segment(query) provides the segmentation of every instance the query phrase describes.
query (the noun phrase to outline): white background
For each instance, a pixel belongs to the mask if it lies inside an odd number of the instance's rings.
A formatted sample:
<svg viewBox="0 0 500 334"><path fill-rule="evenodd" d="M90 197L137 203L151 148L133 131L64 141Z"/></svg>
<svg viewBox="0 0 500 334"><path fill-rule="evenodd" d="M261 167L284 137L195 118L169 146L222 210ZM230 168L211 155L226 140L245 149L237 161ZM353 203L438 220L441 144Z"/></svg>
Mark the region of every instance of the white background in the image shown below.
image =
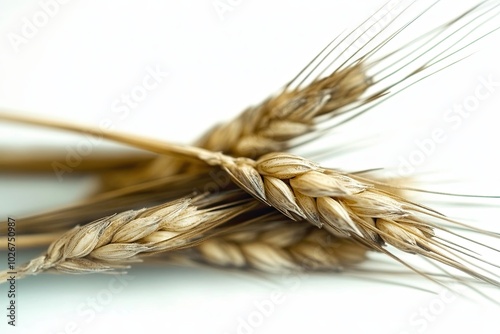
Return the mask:
<svg viewBox="0 0 500 334"><path fill-rule="evenodd" d="M384 4L380 1L220 1L231 5L231 10L220 15L215 8L216 1L67 1L48 22L16 49L9 40L12 33L20 34L24 19L30 20L41 11L39 2L26 0L13 3L1 0L0 5L0 108L22 110L26 114L59 119L96 126L104 119L111 119L116 130L179 142L190 142L214 123L231 118L247 106L258 102L281 87L331 39L344 29L353 27ZM122 290L109 294L109 284L116 280L111 276L63 276L41 275L18 282L19 326L14 330L6 325L5 311L0 312L2 332L72 333L131 332L153 327L165 332L184 333L236 333L241 320L248 321L274 292L283 293L282 303L275 304L260 326L247 329L248 333L300 333L307 332L366 333L431 333L456 332L497 333L499 328L498 307L483 300L470 301L459 299L444 303L437 296L394 284L376 282L369 274L360 279L347 275L306 275L282 278L274 276L259 278L243 273L229 273L203 268L150 267L140 266L130 272L130 279ZM500 36L496 33L469 49L478 52L462 62L417 85L352 124L343 134L357 138L368 138L369 147L330 160L333 166L344 168L396 167L417 148L415 141L426 139L434 128L443 126L443 114L455 103L461 103L479 84L478 78L492 76L500 82L500 53L496 49ZM456 183L427 183L426 187L465 193L499 194L497 153L500 91L486 100L455 130L447 130L448 140L437 147L416 172L437 171L438 180L461 181ZM43 178L0 177L0 217L18 216L74 200L90 192L95 184L91 179L66 179L60 184L53 174ZM5 123L0 125L0 146L7 155L9 149L31 151L52 145L64 152L65 148L79 142L79 137ZM149 68L158 68L168 73L160 85L121 120L113 111L113 103L141 83ZM499 226L494 210L471 206L451 212ZM421 21L429 28L444 21L454 3L445 1ZM419 311L439 304L445 307L423 326ZM97 310L89 316L89 298L101 298ZM6 305L6 291L3 285L0 290L0 310ZM397 282L415 285L416 278L400 277ZM19 263L38 254L22 252ZM99 145L96 150L114 149L114 145ZM478 2L464 1L463 8ZM381 142L374 147L373 135ZM437 293L442 287L430 286Z"/></svg>

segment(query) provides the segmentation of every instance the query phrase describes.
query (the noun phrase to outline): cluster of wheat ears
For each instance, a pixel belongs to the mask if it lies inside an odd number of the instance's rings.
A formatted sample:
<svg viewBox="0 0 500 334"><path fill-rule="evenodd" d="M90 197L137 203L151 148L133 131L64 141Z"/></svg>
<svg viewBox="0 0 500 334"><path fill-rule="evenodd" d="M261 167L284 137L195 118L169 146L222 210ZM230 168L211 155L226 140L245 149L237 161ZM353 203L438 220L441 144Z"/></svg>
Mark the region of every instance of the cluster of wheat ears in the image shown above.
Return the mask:
<svg viewBox="0 0 500 334"><path fill-rule="evenodd" d="M493 245L476 242L467 235L467 231L489 236L494 243L498 241L499 233L482 230L455 220L411 200L412 192L420 190L401 186L399 180L384 180L371 171L348 172L326 168L308 159L289 153L292 149L314 140L366 112L413 84L453 63L452 56L494 30L472 37L471 33L487 22L498 18L498 2L484 1L452 20L429 31L401 47L387 51L391 41L404 31L413 21L394 29L378 43L376 37L392 28L394 18L379 32L354 51L346 47L365 37L371 26L356 29L335 39L277 94L248 109L231 121L214 127L191 146L181 145L114 132L109 132L56 121L31 118L12 113L1 113L0 119L93 135L139 148L155 154L125 158L89 157L78 167L82 173L96 173L102 183L99 192L69 207L19 219L17 228L23 247L38 247L50 244L43 255L16 269L18 278L47 271L77 274L121 271L134 262L162 258L179 263L200 263L218 266L277 272L285 270L309 270L336 271L354 268L367 259L368 252L384 253L416 272L436 281L441 277L419 269L398 254L408 253L440 265L444 274L448 273L446 266L460 270L464 276L451 276L467 285L473 279L500 287L500 283L492 269L499 266L482 258L476 252L447 239L446 234L488 249L498 248ZM2 160L3 170L52 171L51 165L64 157ZM209 191L192 191L205 188L215 174L227 180ZM7 271L0 273L0 282L6 282ZM453 37L456 41L445 45Z"/></svg>

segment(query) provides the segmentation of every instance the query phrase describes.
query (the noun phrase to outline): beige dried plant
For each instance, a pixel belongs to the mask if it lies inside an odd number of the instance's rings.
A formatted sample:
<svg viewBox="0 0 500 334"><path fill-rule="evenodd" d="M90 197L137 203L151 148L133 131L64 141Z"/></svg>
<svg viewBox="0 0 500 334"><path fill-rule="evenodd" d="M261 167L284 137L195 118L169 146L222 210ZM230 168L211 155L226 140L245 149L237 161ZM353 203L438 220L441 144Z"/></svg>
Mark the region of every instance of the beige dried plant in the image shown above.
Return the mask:
<svg viewBox="0 0 500 334"><path fill-rule="evenodd" d="M336 111L341 111L343 107L347 106L359 101L371 83L365 72L364 63L357 63L332 73L327 77L315 80L309 85L303 88L285 89L276 96L272 97L255 107L249 108L232 121L217 126L206 134L196 145L214 151L219 151L233 156L255 158L270 152L288 150L291 141L315 130L317 119L323 116L334 117Z"/></svg>
<svg viewBox="0 0 500 334"><path fill-rule="evenodd" d="M64 210L33 217L25 221L25 231L30 233L55 232L85 221L85 208L92 207L95 215L102 217L110 212L122 212L72 229L53 242L46 253L18 270L20 277L45 271L77 273L117 270L145 255L167 252L166 256L178 261L199 261L219 266L242 267L269 271L284 270L334 270L362 261L367 250L382 252L420 273L426 274L397 256L394 250L415 254L456 269L487 283L499 286L498 276L487 269L498 265L482 259L471 250L447 241L440 233L454 235L485 248L496 248L475 241L456 232L456 228L477 232L497 240L500 235L463 224L402 196L400 187L351 173L325 168L308 159L284 152L313 139L356 117L427 76L448 66L447 59L474 41L467 40L468 29L475 29L496 16L484 18L496 5L484 2L457 18L432 30L403 47L379 57L379 52L407 26L402 27L378 44L367 44L350 55L344 51L332 56L332 52L341 44L333 42L277 94L246 110L232 121L215 127L196 142L199 147L179 145L154 139L98 130L56 121L47 121L16 115L0 114L0 119L95 135L147 151L148 155L116 163L106 158L87 164L103 178L102 193ZM201 190L213 171L224 171L234 183L221 185L209 195L179 199L196 189ZM428 52L451 36L462 36L466 42L455 44L433 55ZM163 204L146 209L134 209L143 203ZM254 198L233 189L235 184ZM11 168L17 163L9 162L2 165ZM279 211L291 221L284 223L284 216L277 216ZM40 222L53 222L42 227ZM43 242L55 237L52 233ZM7 279L3 272L0 281Z"/></svg>

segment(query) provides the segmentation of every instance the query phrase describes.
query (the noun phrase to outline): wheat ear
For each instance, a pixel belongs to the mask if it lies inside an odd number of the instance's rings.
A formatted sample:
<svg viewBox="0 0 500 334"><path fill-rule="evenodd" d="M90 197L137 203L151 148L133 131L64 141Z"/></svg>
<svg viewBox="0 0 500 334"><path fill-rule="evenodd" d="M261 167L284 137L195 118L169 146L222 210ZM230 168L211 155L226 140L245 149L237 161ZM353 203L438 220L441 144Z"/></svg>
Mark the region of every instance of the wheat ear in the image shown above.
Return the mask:
<svg viewBox="0 0 500 334"><path fill-rule="evenodd" d="M314 81L309 85L303 88L285 89L277 95L269 98L257 106L249 108L232 121L217 126L208 132L196 145L214 151L220 151L233 156L240 156L255 158L270 152L288 150L291 140L314 131L318 118L327 114L330 118L335 116L335 112L348 105L357 101L370 85L371 81L366 75L363 62L359 62L348 67L334 71L328 76Z"/></svg>
<svg viewBox="0 0 500 334"><path fill-rule="evenodd" d="M131 210L95 221L84 226L76 226L51 244L45 254L16 269L16 279L29 275L34 275L48 270L76 274L102 272L125 268L124 263L138 260L140 255L162 252L187 247L201 237L206 237L206 232L256 207L256 203L252 201L241 202L223 205L219 195L212 196L200 196L192 199L188 198L181 199L151 208L138 210ZM0 282L5 282L8 276L7 271L0 272Z"/></svg>
<svg viewBox="0 0 500 334"><path fill-rule="evenodd" d="M476 29L494 17L485 18L481 16L496 8L489 8L486 1L462 13L447 23L437 26L418 37L411 40L402 47L391 47L391 40L404 31L407 26L402 26L392 33L388 29L395 21L392 17L378 34L387 33L387 38L377 43L373 40L364 40L372 26L359 26L344 36L337 36L320 52L289 82L276 94L256 105L248 108L231 121L217 125L206 133L195 145L209 150L222 152L235 157L246 157L254 159L268 153L287 150L311 139L304 139L306 134L317 133L331 130L335 124L326 124L330 120L340 115L350 114L349 120L377 105L410 86L413 80L419 80L439 64L445 68L444 60L471 44L488 35L491 31L475 39L469 37L470 29ZM438 47L451 37L461 38L461 42L444 49ZM364 42L359 48L354 50L341 48L342 42ZM391 66L395 66L398 70L387 73ZM345 119L338 122L344 123Z"/></svg>
<svg viewBox="0 0 500 334"><path fill-rule="evenodd" d="M160 150L195 157L211 165L220 166L226 170L236 184L255 197L272 206L293 220L306 220L319 227L323 227L336 236L353 239L371 249L385 253L409 266L383 247L385 243L405 252L423 255L428 258L458 269L474 277L498 286L497 275L477 265L473 260L478 260L495 267L495 265L477 257L466 249L457 249L444 239L435 237L436 230L456 235L452 230L438 223L442 221L496 238L500 235L489 231L480 230L450 219L430 209L407 200L384 188L355 176L324 168L306 159L286 153L272 153L265 155L256 161L248 158L233 158L223 154L192 147L172 145L165 145ZM471 240L487 249L492 247ZM473 268L479 269L489 275L482 274ZM466 241L471 239L457 235Z"/></svg>
<svg viewBox="0 0 500 334"><path fill-rule="evenodd" d="M305 223L278 219L272 222L258 223L241 226L204 241L200 244L187 249L168 253L167 258L177 263L204 263L216 266L248 269L269 272L305 271L309 270L320 271L341 271L350 266L360 263L366 259L367 248L352 240L336 237L326 231Z"/></svg>

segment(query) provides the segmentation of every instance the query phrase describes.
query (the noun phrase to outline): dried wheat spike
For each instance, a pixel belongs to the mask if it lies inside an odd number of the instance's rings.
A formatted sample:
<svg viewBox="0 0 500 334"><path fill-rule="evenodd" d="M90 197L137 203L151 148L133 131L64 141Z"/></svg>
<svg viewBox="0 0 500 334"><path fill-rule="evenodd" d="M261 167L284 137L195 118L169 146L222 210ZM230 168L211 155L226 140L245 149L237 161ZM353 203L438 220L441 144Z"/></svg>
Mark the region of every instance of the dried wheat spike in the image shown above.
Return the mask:
<svg viewBox="0 0 500 334"><path fill-rule="evenodd" d="M335 237L326 231L304 223L285 220L272 222L246 225L209 239L191 248L168 254L168 258L173 260L177 263L204 263L221 267L243 268L267 272L281 272L314 270L315 271L341 271L346 268L362 262L366 259L367 248L349 239Z"/></svg>
<svg viewBox="0 0 500 334"><path fill-rule="evenodd" d="M255 161L244 158L230 158L218 154L219 161L214 154L214 160L206 159L211 164L220 164L239 186L257 198L272 206L293 220L306 220L318 227L323 227L334 235L343 238L350 238L374 250L384 252L400 260L382 246L388 244L404 252L418 254L458 269L480 279L495 285L500 285L497 280L484 275L473 269L475 267L496 276L471 261L478 258L467 249L459 250L441 238L435 238L435 231L439 230L448 233L457 234L437 222L441 221L459 225L472 231L476 231L499 239L499 234L480 230L452 220L430 209L407 200L379 186L377 182L372 183L355 175L342 173L329 169L325 169L306 159L286 153L270 153ZM497 266L479 258L485 264ZM492 248L475 242L486 248Z"/></svg>
<svg viewBox="0 0 500 334"><path fill-rule="evenodd" d="M273 151L283 151L288 148L290 140L308 133L314 130L316 119L321 116L327 114L333 117L336 111L345 106L356 102L370 85L372 81L365 74L363 62L359 62L341 70L335 71L328 76L317 80L303 88L285 89L277 95L269 98L259 105L249 108L232 121L217 126L208 132L196 145L210 150L219 151L235 156L242 156L254 158Z"/></svg>
<svg viewBox="0 0 500 334"><path fill-rule="evenodd" d="M207 197L201 196L192 199L185 198L147 209L131 210L95 221L84 226L77 226L67 232L49 246L46 254L33 260L24 266L17 268L17 279L49 270L58 272L78 274L110 271L125 268L124 263L138 261L138 256L150 253L155 253L187 247L201 237L206 237L205 232L238 216L255 208L255 202L249 201L224 205L220 203L221 197L216 195ZM5 282L8 276L6 271L0 273L0 283Z"/></svg>
<svg viewBox="0 0 500 334"><path fill-rule="evenodd" d="M394 46L391 42L393 38L404 32L407 26L394 27L396 17L390 18L379 33L387 36L378 41L375 35L365 41L372 27L356 28L345 35L341 34L334 39L291 80L276 94L256 105L248 108L231 121L217 125L206 133L195 145L209 150L222 152L232 156L256 159L265 154L278 151L284 151L299 146L347 121L329 122L340 115L348 116L347 120L355 118L407 88L424 77L432 74L431 70L439 71L449 65L448 58L478 40L488 35L491 31L476 39L470 38L469 33L489 21L495 19L495 14L484 18L485 13L493 13L497 10L495 4L484 1L444 24L437 26L402 46ZM169 157L160 156L144 168L142 175L155 177L172 173L178 170ZM448 47L441 48L450 38L460 38L460 42ZM352 45L358 42L362 43L359 48L342 47L348 40ZM413 4L409 3L402 11L408 10ZM415 17L416 21L426 11Z"/></svg>

